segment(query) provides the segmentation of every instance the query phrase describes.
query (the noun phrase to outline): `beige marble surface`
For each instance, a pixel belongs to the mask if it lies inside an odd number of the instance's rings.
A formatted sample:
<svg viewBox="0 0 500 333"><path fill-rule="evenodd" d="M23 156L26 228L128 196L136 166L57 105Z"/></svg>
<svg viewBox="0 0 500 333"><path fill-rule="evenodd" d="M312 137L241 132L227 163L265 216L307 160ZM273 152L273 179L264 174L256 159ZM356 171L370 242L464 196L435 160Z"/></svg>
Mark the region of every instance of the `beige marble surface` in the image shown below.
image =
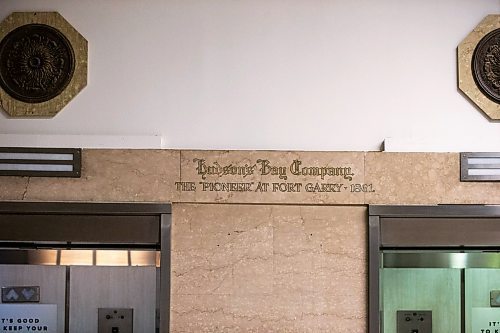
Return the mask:
<svg viewBox="0 0 500 333"><path fill-rule="evenodd" d="M452 161L448 167L449 171L448 175L448 180L445 185L442 198L436 203L449 204L485 204L500 205L500 182L460 182L460 171L458 166L460 165L460 158L458 154L453 154Z"/></svg>
<svg viewBox="0 0 500 333"><path fill-rule="evenodd" d="M473 78L471 64L474 51L477 45L485 35L494 30L500 28L500 15L488 15L473 29L459 45L457 49L458 67L458 85L460 90L481 110L489 117L496 120L500 119L500 105L491 100L482 93L476 84Z"/></svg>
<svg viewBox="0 0 500 333"><path fill-rule="evenodd" d="M24 199L26 195L30 179L27 177L0 177L0 200L6 200L19 201Z"/></svg>
<svg viewBox="0 0 500 333"><path fill-rule="evenodd" d="M366 332L366 207L227 205L173 204L172 246L172 295L171 332Z"/></svg>
<svg viewBox="0 0 500 333"><path fill-rule="evenodd" d="M325 205L379 204L500 204L500 182L460 182L460 162L458 153L368 153L348 152L336 153L314 152L250 152L147 150L108 150L90 149L83 151L82 178L0 177L0 200L51 201L89 201L122 202L134 201L204 203L233 203ZM281 182L296 182L303 184L301 192L272 192L272 183L280 180L278 175L263 176L256 174L245 176L220 176L209 175L203 180L196 170L194 158L204 159L208 163L215 161L237 165L251 164L259 159L266 159L284 167L298 158L304 165L350 165L355 175L350 183L344 179L347 188L339 192L306 192L303 187L308 183L322 183L320 176L294 176L286 169L288 179ZM270 184L267 192L207 191L200 189L199 182L252 182L256 183L265 181ZM197 191L182 191L175 185L181 181L193 181L197 187ZM370 192L349 192L352 183L371 185ZM325 176L325 183L341 182L337 179L329 179Z"/></svg>
<svg viewBox="0 0 500 333"><path fill-rule="evenodd" d="M366 153L366 182L372 183L378 191L366 194L366 204L396 204L400 205L411 204L500 204L500 182L460 182L460 155L456 153Z"/></svg>
<svg viewBox="0 0 500 333"><path fill-rule="evenodd" d="M286 203L309 204L341 204L345 203L354 204L363 203L364 199L363 193L350 192L350 184L364 183L364 152L305 152L251 151L181 151L181 178L183 182L193 182L197 189L193 191L179 191L182 202L253 203ZM326 175L296 175L291 172L291 165L297 160L301 162L300 167L313 168L318 167L333 168L350 168L353 175L349 177ZM248 174L241 175L221 174L203 174L204 169L199 167L200 159L206 168L218 165L222 168L230 166L235 167L247 167L251 169ZM248 183L248 191L217 191L212 189L210 184L221 183L236 183ZM269 167L275 167L276 174L265 174L268 168L263 171L262 164L259 160L269 161ZM259 190L259 183L268 185L267 191ZM337 184L327 186L322 188L323 184ZM203 184L208 184L204 190Z"/></svg>
<svg viewBox="0 0 500 333"><path fill-rule="evenodd" d="M457 176L455 171L460 169L458 154L428 153L366 153L365 175L366 181L372 183L378 191L366 194L366 204L434 204L441 203L444 197L446 189L452 183L460 180L458 175L458 179L451 179Z"/></svg>
<svg viewBox="0 0 500 333"><path fill-rule="evenodd" d="M179 152L168 150L82 150L82 178L54 178L30 177L27 191L25 195L25 200L36 201L87 201L120 202L136 201L147 202L168 202L177 201L177 194L171 183L179 178Z"/></svg>
<svg viewBox="0 0 500 333"><path fill-rule="evenodd" d="M335 153L317 152L250 152L147 150L108 150L90 149L83 151L82 178L0 177L0 200L50 201L157 202L284 204L317 205L400 204L500 204L500 182L461 182L459 153L370 153L349 152ZM350 165L354 174L353 180L349 182L344 179L347 188L339 192L306 192L303 187L308 183L323 183L320 176L294 176L286 169L288 179L281 182L296 182L303 184L301 192L272 192L272 182L280 179L278 175L261 176L256 173L248 176L225 176L207 175L205 180L196 172L195 158L203 159L208 163L215 161L237 165L251 164L259 159L266 159L284 167L298 158L304 165ZM208 191L201 190L199 182L252 182L256 183L265 181L270 184L268 192ZM176 185L181 181L193 181L197 187L197 191L181 191ZM371 192L349 192L352 183L370 185ZM339 179L329 179L325 176L324 183L340 183ZM242 264L243 271L247 268Z"/></svg>

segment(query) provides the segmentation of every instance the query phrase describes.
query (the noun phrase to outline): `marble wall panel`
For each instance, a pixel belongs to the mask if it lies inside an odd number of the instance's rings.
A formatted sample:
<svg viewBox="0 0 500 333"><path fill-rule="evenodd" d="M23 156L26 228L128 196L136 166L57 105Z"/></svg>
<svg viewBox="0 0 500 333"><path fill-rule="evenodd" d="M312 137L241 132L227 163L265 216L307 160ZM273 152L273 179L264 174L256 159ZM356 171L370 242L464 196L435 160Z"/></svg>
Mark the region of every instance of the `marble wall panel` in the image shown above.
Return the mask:
<svg viewBox="0 0 500 333"><path fill-rule="evenodd" d="M181 179L183 183L178 185L180 196L180 201L203 203L207 202L226 203L270 203L325 204L360 204L364 202L364 194L360 192L354 192L350 185L364 183L364 153L352 152L297 152L259 151L181 151ZM304 175L304 173L317 171L318 167L325 171L332 171L331 175L326 174ZM220 184L233 184L234 188L227 190ZM298 175L296 165L300 171Z"/></svg>
<svg viewBox="0 0 500 333"><path fill-rule="evenodd" d="M29 177L0 177L0 200L8 200L19 201L24 199L26 195L28 189L29 183Z"/></svg>
<svg viewBox="0 0 500 333"><path fill-rule="evenodd" d="M172 246L172 309L171 328L174 332L364 332L366 319L366 206L318 206L195 204L173 204Z"/></svg>
<svg viewBox="0 0 500 333"><path fill-rule="evenodd" d="M366 204L435 204L440 203L444 197L446 187L452 180L449 178L457 175L453 171L454 168L459 169L458 159L458 154L444 153L366 153L365 177L368 182L373 183L376 192L366 194Z"/></svg>
<svg viewBox="0 0 500 333"><path fill-rule="evenodd" d="M445 193L441 203L458 204L485 204L500 205L500 183L496 182L452 182L445 187Z"/></svg>
<svg viewBox="0 0 500 333"><path fill-rule="evenodd" d="M410 204L500 204L500 182L460 182L460 153L366 153L365 177L367 183L373 183L373 187L378 191L371 193L366 193L366 204L395 204L399 205Z"/></svg>
<svg viewBox="0 0 500 333"><path fill-rule="evenodd" d="M175 307L171 306L171 320L170 333L180 333L201 332L205 333L214 332L219 332L224 333L235 332L234 320L234 316L231 310L229 296L225 295L194 295L172 294L171 299L171 304L175 304ZM182 326L176 322L182 319Z"/></svg>
<svg viewBox="0 0 500 333"><path fill-rule="evenodd" d="M123 150L106 150L91 149L83 151L82 178L4 177L0 177L0 200L53 201L154 202L219 203L297 204L303 205L386 204L498 204L500 200L500 183L490 182L460 182L458 153L312 152L228 151ZM354 175L351 181L340 176L297 176L290 173L290 164L299 159L303 166L339 166L350 167ZM247 175L199 175L195 159L204 160L205 166L233 166L256 165L252 173ZM203 187L204 183L211 185L218 183L250 183L251 191L218 191ZM280 179L278 175L260 175L258 159L268 160L274 166L282 167L287 179ZM344 184L336 188L341 192L307 192L305 184ZM290 184L287 191L273 190L273 184ZM268 184L267 191L256 190L259 183ZM292 184L299 184L300 191L294 192L297 188ZM192 192L190 183L197 188Z"/></svg>
<svg viewBox="0 0 500 333"><path fill-rule="evenodd" d="M460 158L459 154L454 154L453 161L449 167L449 178L445 186L443 196L440 203L459 204L500 204L500 182L460 182Z"/></svg>
<svg viewBox="0 0 500 333"><path fill-rule="evenodd" d="M25 200L38 201L92 201L115 202L131 202L135 201L164 202L176 201L177 195L172 183L179 178L179 151L167 150L82 150L82 178L54 178L30 177L29 186L25 196Z"/></svg>

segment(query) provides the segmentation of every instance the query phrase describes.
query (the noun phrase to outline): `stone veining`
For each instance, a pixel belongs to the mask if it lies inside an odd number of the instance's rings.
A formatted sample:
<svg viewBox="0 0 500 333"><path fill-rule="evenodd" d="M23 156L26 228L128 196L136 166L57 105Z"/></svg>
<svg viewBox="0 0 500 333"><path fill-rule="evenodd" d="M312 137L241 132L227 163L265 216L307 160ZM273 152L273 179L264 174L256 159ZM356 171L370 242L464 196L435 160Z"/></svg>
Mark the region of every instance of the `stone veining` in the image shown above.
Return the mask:
<svg viewBox="0 0 500 333"><path fill-rule="evenodd" d="M233 332L346 332L357 326L363 333L365 325L365 301L363 297L350 298L339 307L335 300L348 292L363 296L366 277L364 254L359 251L364 243L364 233L358 230L364 226L365 208L233 205L189 205L181 204L174 207L172 267L174 271L172 285L173 294L172 331Z"/></svg>

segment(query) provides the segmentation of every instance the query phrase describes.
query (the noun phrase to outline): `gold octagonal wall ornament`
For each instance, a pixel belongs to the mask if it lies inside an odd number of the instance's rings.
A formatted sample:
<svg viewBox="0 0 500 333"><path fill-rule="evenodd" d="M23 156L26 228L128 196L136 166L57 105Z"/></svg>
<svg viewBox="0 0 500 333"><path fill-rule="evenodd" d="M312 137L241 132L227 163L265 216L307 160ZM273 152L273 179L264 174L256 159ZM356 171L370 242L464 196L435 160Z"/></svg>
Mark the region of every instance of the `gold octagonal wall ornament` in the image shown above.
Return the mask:
<svg viewBox="0 0 500 333"><path fill-rule="evenodd" d="M53 117L69 103L87 84L88 43L84 37L74 28L58 12L14 12L5 19L0 25L0 105L11 117Z"/></svg>
<svg viewBox="0 0 500 333"><path fill-rule="evenodd" d="M489 117L494 120L500 120L500 15L489 15L480 22L480 24L458 45L458 81L459 89Z"/></svg>

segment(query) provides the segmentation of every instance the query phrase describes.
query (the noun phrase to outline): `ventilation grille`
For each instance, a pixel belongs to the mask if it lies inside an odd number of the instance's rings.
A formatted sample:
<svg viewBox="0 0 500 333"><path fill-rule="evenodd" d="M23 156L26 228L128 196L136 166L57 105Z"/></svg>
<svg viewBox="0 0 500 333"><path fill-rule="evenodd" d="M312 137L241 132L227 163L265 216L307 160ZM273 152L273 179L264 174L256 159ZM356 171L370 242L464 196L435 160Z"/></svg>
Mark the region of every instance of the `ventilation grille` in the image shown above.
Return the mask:
<svg viewBox="0 0 500 333"><path fill-rule="evenodd" d="M500 181L500 153L460 153L461 161L461 181Z"/></svg>
<svg viewBox="0 0 500 333"><path fill-rule="evenodd" d="M27 176L50 177L70 177L77 178L81 176L81 149L59 148L0 148L0 176Z"/></svg>

